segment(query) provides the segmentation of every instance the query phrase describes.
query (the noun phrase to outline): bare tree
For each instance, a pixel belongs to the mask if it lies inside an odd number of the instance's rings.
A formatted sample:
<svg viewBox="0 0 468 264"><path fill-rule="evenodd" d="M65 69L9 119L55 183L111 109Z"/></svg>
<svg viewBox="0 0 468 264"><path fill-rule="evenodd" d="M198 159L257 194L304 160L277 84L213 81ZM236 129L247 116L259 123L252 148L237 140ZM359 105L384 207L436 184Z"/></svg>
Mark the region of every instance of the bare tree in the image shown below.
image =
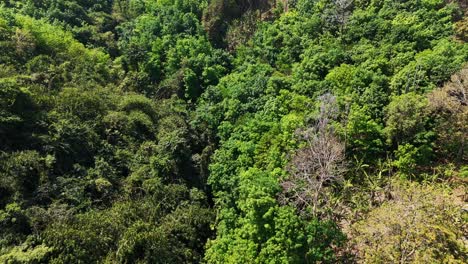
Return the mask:
<svg viewBox="0 0 468 264"><path fill-rule="evenodd" d="M281 0L283 7L284 12L288 12L289 10L289 0Z"/></svg>
<svg viewBox="0 0 468 264"><path fill-rule="evenodd" d="M337 14L337 21L341 24L345 24L351 12L350 11L354 2L354 0L333 0L334 5L336 6Z"/></svg>
<svg viewBox="0 0 468 264"><path fill-rule="evenodd" d="M336 98L329 94L319 97L321 103L319 116L316 121L311 127L298 131L299 137L305 141L305 146L297 151L288 166L288 170L290 177L282 182L283 191L280 198L281 202L293 204L301 214L307 214L310 212L312 216L316 217L322 214L320 209L330 204L330 193L332 185L342 181L345 170L344 155L345 146L334 133L330 126L330 122L338 115L338 109L336 103Z"/></svg>
<svg viewBox="0 0 468 264"><path fill-rule="evenodd" d="M468 142L468 66L464 66L466 67L452 76L451 81L447 82L441 89L435 89L428 95L429 99L429 108L432 114L437 119L437 125L435 129L437 136L437 146L436 150L441 157L451 158L463 163L468 161L468 146L466 142Z"/></svg>
<svg viewBox="0 0 468 264"><path fill-rule="evenodd" d="M332 0L328 9L325 10L323 14L324 20L331 25L333 25L338 24L341 32L343 31L346 24L348 20L352 10L354 2L354 0Z"/></svg>

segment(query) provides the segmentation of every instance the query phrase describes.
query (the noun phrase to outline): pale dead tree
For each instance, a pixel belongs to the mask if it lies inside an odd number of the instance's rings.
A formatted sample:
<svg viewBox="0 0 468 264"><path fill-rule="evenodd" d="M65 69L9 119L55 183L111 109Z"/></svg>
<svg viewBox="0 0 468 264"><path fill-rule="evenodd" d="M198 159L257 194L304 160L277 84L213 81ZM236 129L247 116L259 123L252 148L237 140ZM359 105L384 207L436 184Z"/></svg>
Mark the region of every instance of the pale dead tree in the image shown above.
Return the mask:
<svg viewBox="0 0 468 264"><path fill-rule="evenodd" d="M330 126L330 122L337 116L338 110L335 97L329 94L319 97L321 103L320 110L318 117L313 125L305 129L298 131L298 136L304 141L305 146L296 152L287 168L290 177L282 182L283 191L280 197L280 201L284 204L293 204L301 214L306 215L310 214L315 217L324 217L327 210L332 203L331 198L331 192L334 184L342 182L345 169L345 146L335 134Z"/></svg>
<svg viewBox="0 0 468 264"><path fill-rule="evenodd" d="M335 0L333 1L336 7L337 11L336 20L339 24L340 26L340 30L343 31L344 27L348 20L350 15L351 15L351 11L354 1L355 0Z"/></svg>
<svg viewBox="0 0 468 264"><path fill-rule="evenodd" d="M338 24L339 26L340 31L342 32L351 14L352 8L353 8L354 0L332 0L331 3L331 7L325 10L323 14L324 19L331 25Z"/></svg>
<svg viewBox="0 0 468 264"><path fill-rule="evenodd" d="M281 0L283 8L283 10L285 13L289 11L289 0Z"/></svg>
<svg viewBox="0 0 468 264"><path fill-rule="evenodd" d="M15 49L17 54L21 56L26 56L31 55L34 51L36 47L36 46L33 35L28 31L17 28L15 34L12 39L15 45Z"/></svg>
<svg viewBox="0 0 468 264"><path fill-rule="evenodd" d="M441 152L439 156L450 157L461 162L468 162L468 97L468 64L465 68L451 77L451 81L447 82L442 88L436 89L428 94L429 102L429 107L438 124L435 129L437 136L437 152Z"/></svg>

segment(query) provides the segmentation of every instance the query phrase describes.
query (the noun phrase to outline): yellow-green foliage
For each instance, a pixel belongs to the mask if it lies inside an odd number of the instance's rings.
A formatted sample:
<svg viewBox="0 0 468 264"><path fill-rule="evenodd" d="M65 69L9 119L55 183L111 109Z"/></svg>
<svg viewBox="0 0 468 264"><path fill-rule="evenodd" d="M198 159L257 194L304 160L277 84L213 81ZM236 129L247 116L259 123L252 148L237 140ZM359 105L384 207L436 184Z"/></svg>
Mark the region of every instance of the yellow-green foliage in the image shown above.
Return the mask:
<svg viewBox="0 0 468 264"><path fill-rule="evenodd" d="M352 227L352 240L356 249L359 262L364 263L466 263L467 250L462 239L464 222L460 204L457 203L457 197L451 195L450 190L433 184L400 183L395 185L392 194L392 199L386 202L381 206L369 212L365 219L356 223Z"/></svg>
<svg viewBox="0 0 468 264"><path fill-rule="evenodd" d="M17 15L16 20L20 27L30 32L34 37L39 46L46 46L54 52L61 52L66 51L70 57L77 59L92 60L96 63L100 63L104 64L109 62L109 56L106 54L96 49L88 49L81 43L74 39L73 35L70 32L62 30L58 27L50 24L42 20L37 20L27 16Z"/></svg>
<svg viewBox="0 0 468 264"><path fill-rule="evenodd" d="M27 246L18 246L11 249L7 251L7 253L0 255L0 263L38 263L42 260L51 252L50 248L44 245L40 245L31 249Z"/></svg>

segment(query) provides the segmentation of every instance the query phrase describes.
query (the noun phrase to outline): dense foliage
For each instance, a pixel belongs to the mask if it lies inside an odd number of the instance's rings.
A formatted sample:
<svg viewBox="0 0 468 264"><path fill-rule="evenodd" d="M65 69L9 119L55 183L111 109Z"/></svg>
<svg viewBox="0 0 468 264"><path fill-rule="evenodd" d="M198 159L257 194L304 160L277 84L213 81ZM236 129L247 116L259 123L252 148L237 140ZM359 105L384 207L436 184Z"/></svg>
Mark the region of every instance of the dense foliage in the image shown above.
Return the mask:
<svg viewBox="0 0 468 264"><path fill-rule="evenodd" d="M76 0L6 0L0 2L0 263L434 263L467 263L468 255L466 240L466 186L468 174L468 43L467 1L419 0Z"/></svg>

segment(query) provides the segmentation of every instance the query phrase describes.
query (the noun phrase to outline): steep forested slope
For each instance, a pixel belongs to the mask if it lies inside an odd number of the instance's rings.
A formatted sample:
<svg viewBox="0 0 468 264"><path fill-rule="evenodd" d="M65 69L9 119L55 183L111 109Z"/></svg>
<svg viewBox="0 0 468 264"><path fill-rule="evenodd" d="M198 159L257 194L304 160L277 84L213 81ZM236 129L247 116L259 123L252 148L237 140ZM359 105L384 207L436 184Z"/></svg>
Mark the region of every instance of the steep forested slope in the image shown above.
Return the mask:
<svg viewBox="0 0 468 264"><path fill-rule="evenodd" d="M466 178L468 174L468 106L466 94L468 84L467 5L464 1L424 0L139 0L67 1L63 0L7 1L0 2L0 262L5 263L460 263L467 262L466 237Z"/></svg>

